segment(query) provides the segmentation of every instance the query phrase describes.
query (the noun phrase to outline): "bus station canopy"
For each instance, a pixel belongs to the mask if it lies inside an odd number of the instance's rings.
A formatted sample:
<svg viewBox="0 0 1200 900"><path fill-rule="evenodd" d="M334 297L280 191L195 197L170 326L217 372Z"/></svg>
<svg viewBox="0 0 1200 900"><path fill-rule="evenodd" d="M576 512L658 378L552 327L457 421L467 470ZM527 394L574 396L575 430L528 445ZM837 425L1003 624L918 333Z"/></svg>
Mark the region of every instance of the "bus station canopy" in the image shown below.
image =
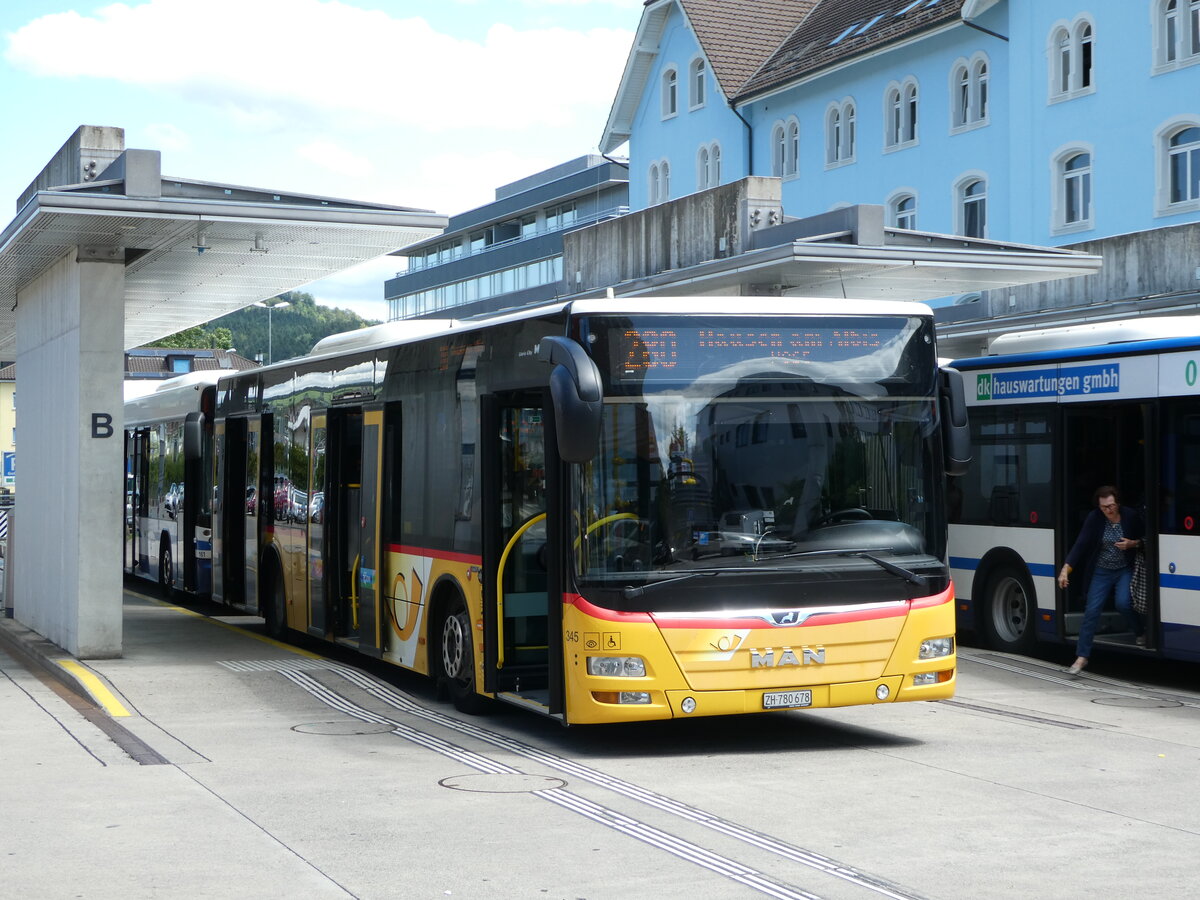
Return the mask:
<svg viewBox="0 0 1200 900"><path fill-rule="evenodd" d="M691 294L732 294L753 285L758 293L826 298L913 300L925 301L955 295L1093 274L1103 266L1101 257L1069 250L890 228L879 229L869 238L852 230L791 237L782 225L776 234L763 232L768 241L743 253L631 281L616 288L618 294L686 295Z"/></svg>
<svg viewBox="0 0 1200 900"><path fill-rule="evenodd" d="M125 347L133 348L391 252L444 230L448 218L424 210L240 187L186 179L159 177L157 152L129 150L94 181L27 192L14 219L0 233L0 359L15 359L15 307L18 292L56 260L77 247L78 259L119 263L124 269Z"/></svg>

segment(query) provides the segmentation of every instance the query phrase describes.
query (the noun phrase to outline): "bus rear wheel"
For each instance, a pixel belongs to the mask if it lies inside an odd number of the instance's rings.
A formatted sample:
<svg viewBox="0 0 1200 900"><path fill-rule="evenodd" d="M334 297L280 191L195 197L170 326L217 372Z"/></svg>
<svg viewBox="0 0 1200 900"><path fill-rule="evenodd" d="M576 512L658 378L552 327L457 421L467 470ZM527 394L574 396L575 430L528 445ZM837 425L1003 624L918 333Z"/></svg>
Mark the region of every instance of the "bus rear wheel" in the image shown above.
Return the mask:
<svg viewBox="0 0 1200 900"><path fill-rule="evenodd" d="M173 591L174 579L173 557L169 542L165 540L160 544L159 564L158 573L160 594L165 599L171 599Z"/></svg>
<svg viewBox="0 0 1200 900"><path fill-rule="evenodd" d="M993 649L1014 653L1028 653L1036 643L1035 624L1037 609L1036 596L1027 575L1009 564L996 570L988 580L979 628L985 641Z"/></svg>
<svg viewBox="0 0 1200 900"><path fill-rule="evenodd" d="M475 671L472 646L472 631L468 612L462 599L458 598L452 602L441 624L439 644L442 676L444 684L456 709L471 714L478 714L484 710L484 699L475 692Z"/></svg>

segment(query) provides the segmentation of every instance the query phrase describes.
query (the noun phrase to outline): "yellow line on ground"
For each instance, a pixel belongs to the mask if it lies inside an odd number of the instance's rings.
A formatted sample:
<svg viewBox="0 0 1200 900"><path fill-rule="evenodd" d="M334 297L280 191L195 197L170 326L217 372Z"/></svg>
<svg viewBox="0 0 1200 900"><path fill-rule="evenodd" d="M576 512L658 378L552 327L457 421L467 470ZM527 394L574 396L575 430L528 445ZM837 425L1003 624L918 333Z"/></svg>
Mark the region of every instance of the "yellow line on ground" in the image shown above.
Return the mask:
<svg viewBox="0 0 1200 900"><path fill-rule="evenodd" d="M312 659L327 659L327 657L278 641L267 636L255 633L239 626L233 625L156 598L146 596L141 594L136 594L139 598L182 614L198 618L279 649L304 657Z"/></svg>
<svg viewBox="0 0 1200 900"><path fill-rule="evenodd" d="M110 716L117 717L129 717L130 713L105 686L96 675L77 661L70 659L56 661L59 665L75 676L82 684L95 701L106 709Z"/></svg>

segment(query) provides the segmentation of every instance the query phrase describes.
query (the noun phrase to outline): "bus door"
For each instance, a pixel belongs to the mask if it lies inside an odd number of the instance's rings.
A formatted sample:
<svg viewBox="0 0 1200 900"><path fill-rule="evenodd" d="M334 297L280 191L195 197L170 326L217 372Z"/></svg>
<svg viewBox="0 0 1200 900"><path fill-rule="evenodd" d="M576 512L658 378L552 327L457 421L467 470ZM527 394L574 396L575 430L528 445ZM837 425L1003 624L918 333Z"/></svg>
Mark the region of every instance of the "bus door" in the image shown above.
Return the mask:
<svg viewBox="0 0 1200 900"><path fill-rule="evenodd" d="M246 479L246 447L248 427L247 418L226 418L215 427L216 462L219 481L219 530L216 554L221 576L214 583L214 596L226 604L240 606L244 603L245 536L247 507L252 498L247 496Z"/></svg>
<svg viewBox="0 0 1200 900"><path fill-rule="evenodd" d="M485 688L502 698L550 715L562 713L562 639L561 568L555 561L562 556L562 505L558 498L557 457L546 437L551 428L546 391L488 395L482 405L484 449L484 559Z"/></svg>
<svg viewBox="0 0 1200 900"><path fill-rule="evenodd" d="M1114 484L1122 493L1122 504L1137 509L1145 521L1148 533L1157 519L1156 485L1158 474L1152 455L1153 408L1149 403L1086 404L1063 406L1062 458L1059 462L1064 527L1060 531L1063 543L1058 549L1058 560L1064 559L1081 530L1084 519L1096 506L1093 495L1097 487ZM1066 637L1075 637L1079 632L1086 600L1082 578L1072 578L1067 592L1057 591ZM1133 645L1134 636L1109 602L1097 633L1100 639ZM1155 540L1146 542L1148 571L1155 572ZM1147 584L1152 596L1156 586Z"/></svg>
<svg viewBox="0 0 1200 900"><path fill-rule="evenodd" d="M126 486L125 499L126 521L126 543L125 570L130 573L147 574L148 556L144 546L145 538L142 533L144 516L148 510L149 433L147 428L139 428L126 434Z"/></svg>
<svg viewBox="0 0 1200 900"><path fill-rule="evenodd" d="M324 535L325 631L333 637L374 655L381 654L377 597L378 569L378 521L383 414L381 409L366 410L356 409L330 409L326 419L325 484L322 517Z"/></svg>
<svg viewBox="0 0 1200 900"><path fill-rule="evenodd" d="M326 545L325 526L327 457L328 441L327 414L314 412L311 419L311 442L309 482L310 488L307 512L307 538L308 600L309 606L307 631L313 635L323 637L327 635L326 620L326 600L325 559Z"/></svg>
<svg viewBox="0 0 1200 900"><path fill-rule="evenodd" d="M274 486L271 471L272 454L263 447L263 434L272 435L272 429L269 423L270 415L246 420L244 481L245 489L243 561L244 573L242 596L244 604L252 610L258 605L259 561L260 542L265 528L270 522L273 505Z"/></svg>

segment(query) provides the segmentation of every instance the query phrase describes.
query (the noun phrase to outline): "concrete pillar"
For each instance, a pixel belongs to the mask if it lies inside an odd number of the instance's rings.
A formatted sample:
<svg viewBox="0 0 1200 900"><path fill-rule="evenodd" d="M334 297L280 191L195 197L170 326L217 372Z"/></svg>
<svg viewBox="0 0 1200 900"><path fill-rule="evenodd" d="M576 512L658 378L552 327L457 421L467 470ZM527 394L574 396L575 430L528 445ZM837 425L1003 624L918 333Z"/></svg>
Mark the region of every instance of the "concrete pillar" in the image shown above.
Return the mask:
<svg viewBox="0 0 1200 900"><path fill-rule="evenodd" d="M124 260L100 261L77 249L60 259L17 294L17 418L19 433L21 532L14 549L14 617L79 658L120 657L122 648L123 436L122 395L124 320Z"/></svg>

